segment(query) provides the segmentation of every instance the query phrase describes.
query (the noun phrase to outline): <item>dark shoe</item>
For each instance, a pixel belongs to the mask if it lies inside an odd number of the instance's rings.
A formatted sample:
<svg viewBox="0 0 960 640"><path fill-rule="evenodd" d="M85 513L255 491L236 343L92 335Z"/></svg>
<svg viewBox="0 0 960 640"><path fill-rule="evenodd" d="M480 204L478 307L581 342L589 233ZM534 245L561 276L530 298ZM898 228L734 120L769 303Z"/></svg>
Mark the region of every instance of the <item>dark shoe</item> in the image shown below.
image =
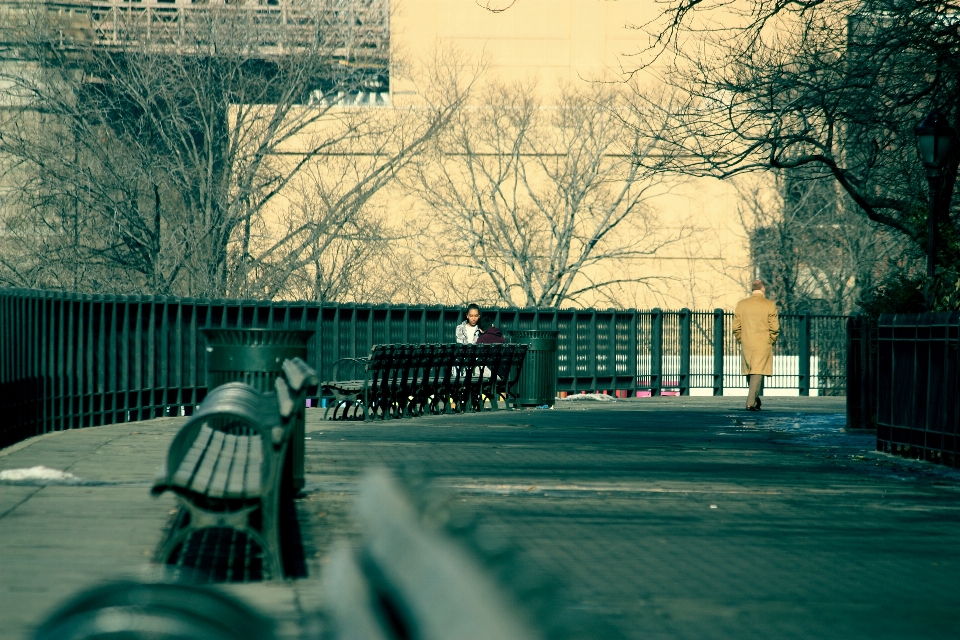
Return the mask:
<svg viewBox="0 0 960 640"><path fill-rule="evenodd" d="M746 410L751 411L758 411L761 409L757 406L755 405L751 407L746 407Z"/></svg>
<svg viewBox="0 0 960 640"><path fill-rule="evenodd" d="M760 410L762 402L761 401L760 397L758 396L756 399L755 408L758 410Z"/></svg>

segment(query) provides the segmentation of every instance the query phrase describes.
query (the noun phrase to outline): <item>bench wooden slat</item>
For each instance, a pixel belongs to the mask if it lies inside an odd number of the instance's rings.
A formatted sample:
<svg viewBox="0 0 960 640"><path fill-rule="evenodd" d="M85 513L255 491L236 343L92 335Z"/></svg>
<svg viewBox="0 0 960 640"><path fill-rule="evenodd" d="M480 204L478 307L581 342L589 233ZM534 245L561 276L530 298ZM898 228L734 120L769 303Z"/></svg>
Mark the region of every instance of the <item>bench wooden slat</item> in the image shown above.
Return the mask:
<svg viewBox="0 0 960 640"><path fill-rule="evenodd" d="M244 497L249 498L261 496L261 471L263 459L262 446L262 440L258 438L250 440L250 446L247 461L247 467Z"/></svg>
<svg viewBox="0 0 960 640"><path fill-rule="evenodd" d="M237 446L238 436L231 434L225 436L224 441L218 456L210 484L207 490L207 495L218 498L223 497L229 475L232 465L236 463L235 455Z"/></svg>
<svg viewBox="0 0 960 640"><path fill-rule="evenodd" d="M226 496L232 498L240 498L244 497L244 481L248 469L250 445L256 439L250 438L238 439L236 453L237 460L231 467L230 474L226 489Z"/></svg>
<svg viewBox="0 0 960 640"><path fill-rule="evenodd" d="M184 488L189 487L201 459L214 432L205 423L200 429L196 439L189 450L185 455L172 479L172 485Z"/></svg>
<svg viewBox="0 0 960 640"><path fill-rule="evenodd" d="M215 431L191 484L190 489L201 494L205 494L213 474L219 454L225 439L225 434L221 431Z"/></svg>
<svg viewBox="0 0 960 640"><path fill-rule="evenodd" d="M334 381L328 382L324 382L323 385L325 388L336 389L347 391L356 391L362 389L365 381L357 379L359 380Z"/></svg>

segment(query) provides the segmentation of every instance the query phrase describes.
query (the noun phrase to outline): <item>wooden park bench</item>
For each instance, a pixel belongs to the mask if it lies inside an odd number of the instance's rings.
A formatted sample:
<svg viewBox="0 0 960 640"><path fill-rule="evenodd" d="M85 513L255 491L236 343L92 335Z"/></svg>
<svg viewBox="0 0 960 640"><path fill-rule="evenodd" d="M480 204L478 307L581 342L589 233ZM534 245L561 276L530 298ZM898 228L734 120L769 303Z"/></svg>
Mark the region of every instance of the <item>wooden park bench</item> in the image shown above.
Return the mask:
<svg viewBox="0 0 960 640"><path fill-rule="evenodd" d="M333 394L333 400L328 403L324 418L333 411L330 419L349 419L386 419L419 416L425 413L444 413L483 410L488 400L492 410L498 410L501 396L509 407L511 400L515 408L519 406L516 388L527 349L527 344L406 344L374 346L369 358L344 358L333 364L331 380L321 383L321 388ZM348 366L362 367L363 377L346 378L340 376L341 369Z"/></svg>
<svg viewBox="0 0 960 640"><path fill-rule="evenodd" d="M276 379L275 392L263 393L244 383L232 382L214 388L176 436L151 491L156 496L168 490L175 492L181 508L161 552L161 561L166 564L222 574L213 576L215 580L238 581L265 578L278 579L284 577L280 540L281 491L292 482L290 465L285 463L297 422L302 413L308 385L317 384L316 373L298 358L283 362L283 375ZM240 546L242 553L229 553L228 563L235 563L238 557L243 566L224 566L212 559Z"/></svg>

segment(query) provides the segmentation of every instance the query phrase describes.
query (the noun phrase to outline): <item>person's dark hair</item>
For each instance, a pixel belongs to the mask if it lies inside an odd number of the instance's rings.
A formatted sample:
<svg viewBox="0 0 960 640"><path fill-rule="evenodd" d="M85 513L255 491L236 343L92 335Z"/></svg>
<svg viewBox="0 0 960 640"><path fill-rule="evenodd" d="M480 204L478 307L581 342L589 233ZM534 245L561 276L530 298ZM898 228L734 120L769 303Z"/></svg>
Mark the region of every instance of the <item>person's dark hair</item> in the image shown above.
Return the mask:
<svg viewBox="0 0 960 640"><path fill-rule="evenodd" d="M469 314L471 310L476 310L479 314L480 310L480 309L478 305L474 304L469 304L464 314L465 317Z"/></svg>
<svg viewBox="0 0 960 640"><path fill-rule="evenodd" d="M493 324L493 319L487 315L483 315L480 319L478 325L483 332L487 331Z"/></svg>
<svg viewBox="0 0 960 640"><path fill-rule="evenodd" d="M758 291L764 289L764 283L759 279L755 279L752 284L752 290L754 291Z"/></svg>

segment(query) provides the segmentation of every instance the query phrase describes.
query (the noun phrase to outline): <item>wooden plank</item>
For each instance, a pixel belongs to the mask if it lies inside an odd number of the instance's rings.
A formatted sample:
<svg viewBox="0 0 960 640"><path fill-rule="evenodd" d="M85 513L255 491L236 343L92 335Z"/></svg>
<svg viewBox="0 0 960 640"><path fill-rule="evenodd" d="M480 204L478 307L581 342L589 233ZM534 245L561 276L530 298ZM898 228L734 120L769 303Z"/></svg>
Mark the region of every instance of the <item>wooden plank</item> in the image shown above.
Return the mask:
<svg viewBox="0 0 960 640"><path fill-rule="evenodd" d="M220 431L215 431L210 443L191 484L191 490L201 494L205 494L213 474L217 459L225 438L225 434Z"/></svg>
<svg viewBox="0 0 960 640"><path fill-rule="evenodd" d="M351 380L347 381L335 381L322 384L325 389L347 391L345 392L356 391L362 389L364 382L363 380Z"/></svg>
<svg viewBox="0 0 960 640"><path fill-rule="evenodd" d="M245 478L245 485L244 496L248 498L258 498L262 495L261 471L263 459L262 444L262 440L257 437L250 438L250 449L247 464L247 470ZM282 463L282 460L276 463Z"/></svg>
<svg viewBox="0 0 960 640"><path fill-rule="evenodd" d="M235 453L235 459L231 467L230 474L226 489L226 497L231 498L242 498L244 490L244 480L246 475L250 451L251 441L259 441L259 438L241 437L237 441L237 445Z"/></svg>
<svg viewBox="0 0 960 640"><path fill-rule="evenodd" d="M193 444L183 458L176 472L171 480L171 484L188 489L198 465L209 442L213 434L213 430L204 425L200 430Z"/></svg>
<svg viewBox="0 0 960 640"><path fill-rule="evenodd" d="M225 436L223 445L218 455L213 475L207 490L207 495L211 497L219 498L223 497L232 465L235 461L234 458L238 436L231 434Z"/></svg>

